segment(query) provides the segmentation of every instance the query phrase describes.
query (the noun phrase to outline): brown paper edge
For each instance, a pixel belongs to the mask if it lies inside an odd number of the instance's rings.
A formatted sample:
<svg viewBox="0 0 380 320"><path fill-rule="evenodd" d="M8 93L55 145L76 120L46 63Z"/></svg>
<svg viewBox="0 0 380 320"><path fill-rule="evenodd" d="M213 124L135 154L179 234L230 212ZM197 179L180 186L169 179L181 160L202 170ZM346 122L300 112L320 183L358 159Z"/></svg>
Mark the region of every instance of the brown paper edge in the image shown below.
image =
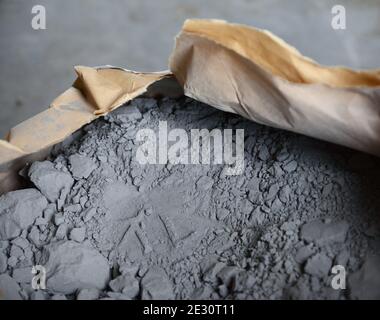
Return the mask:
<svg viewBox="0 0 380 320"><path fill-rule="evenodd" d="M183 94L182 90L169 71L146 73L136 72L111 66L94 68L80 66L75 68L78 77L72 86L53 101L48 109L23 122L11 129L5 140L0 140L0 193L16 189L20 185L21 179L18 175L18 171L29 162L44 159L54 145L62 141L83 126L117 108L138 96L143 95L155 96L159 95L178 96Z"/></svg>
<svg viewBox="0 0 380 320"><path fill-rule="evenodd" d="M241 25L231 24L218 20L187 20L176 39L175 47L169 61L170 68L183 88L186 95L225 111L239 114L258 123L295 132L380 156L380 70L359 71L341 67L330 67L322 66L310 59L303 56L295 49L269 32Z"/></svg>

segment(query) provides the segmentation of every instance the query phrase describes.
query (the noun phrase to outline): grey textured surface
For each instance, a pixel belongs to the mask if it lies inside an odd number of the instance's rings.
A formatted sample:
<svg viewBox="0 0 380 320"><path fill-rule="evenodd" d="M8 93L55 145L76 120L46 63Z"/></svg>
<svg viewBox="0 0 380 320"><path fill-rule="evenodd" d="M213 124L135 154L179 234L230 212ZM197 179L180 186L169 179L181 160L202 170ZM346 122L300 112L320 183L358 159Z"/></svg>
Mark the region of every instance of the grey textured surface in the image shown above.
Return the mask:
<svg viewBox="0 0 380 320"><path fill-rule="evenodd" d="M0 233L0 269L5 273L0 280L0 290L6 290L4 295L35 299L174 299L374 299L379 297L380 247L380 159L325 142L255 124L238 116L224 113L188 98L165 100L137 99L89 125L56 148L49 160L33 163L28 171L35 188L11 192L0 197L0 219L5 230L13 224L12 215L29 212L21 204L25 203L36 212L10 236ZM225 164L140 164L136 155L142 143L135 138L138 130L149 128L158 133L160 121L167 121L169 129L182 128L189 135L192 129L232 128L245 130L244 169L241 175L227 176ZM42 264L47 270L47 290L44 295L31 292L26 270L36 264ZM333 290L331 283L333 278L332 267L338 265L346 269L348 290ZM58 178L61 192L58 197L51 197L50 191L55 189ZM63 174L73 179L59 179Z"/></svg>
<svg viewBox="0 0 380 320"><path fill-rule="evenodd" d="M380 2L376 0L340 0L251 0L219 0L215 1L189 0L176 1L172 0L108 0L0 0L0 104L1 108L0 121L0 132L2 136L14 125L45 109L55 97L69 87L75 77L73 66L79 64L91 66L110 64L141 71L155 71L167 68L167 60L173 45L173 39L186 18L216 18L265 28L274 32L299 49L302 53L315 59L324 64L334 65L338 64L362 68L379 67L378 54L380 50ZM347 29L343 31L336 31L331 28L331 7L337 3L345 5L347 13ZM31 9L34 4L46 5L47 15L47 30L34 31L31 27Z"/></svg>

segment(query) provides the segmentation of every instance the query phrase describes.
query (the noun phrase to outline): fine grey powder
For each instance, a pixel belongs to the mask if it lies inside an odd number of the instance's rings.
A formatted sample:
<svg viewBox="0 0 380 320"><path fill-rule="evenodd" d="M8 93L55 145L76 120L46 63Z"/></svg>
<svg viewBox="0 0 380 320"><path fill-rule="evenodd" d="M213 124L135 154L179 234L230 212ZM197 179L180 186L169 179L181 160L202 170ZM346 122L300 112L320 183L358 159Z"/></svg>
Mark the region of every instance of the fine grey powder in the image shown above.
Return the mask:
<svg viewBox="0 0 380 320"><path fill-rule="evenodd" d="M258 125L235 115L225 113L191 99L184 97L176 100L165 98L160 100L139 98L88 125L54 149L48 160L28 165L21 173L31 182L29 188L8 193L0 197L0 299L268 299L380 299L380 218L380 160L374 157L302 136ZM160 121L167 121L169 128L196 129L244 129L244 169L241 175L231 176L224 173L225 165L179 164L141 164L135 160L139 145L135 137L139 129L149 128L157 132ZM42 265L47 271L46 290L33 290L31 269L36 265ZM346 291L332 288L332 268L337 265L344 266L347 276Z"/></svg>

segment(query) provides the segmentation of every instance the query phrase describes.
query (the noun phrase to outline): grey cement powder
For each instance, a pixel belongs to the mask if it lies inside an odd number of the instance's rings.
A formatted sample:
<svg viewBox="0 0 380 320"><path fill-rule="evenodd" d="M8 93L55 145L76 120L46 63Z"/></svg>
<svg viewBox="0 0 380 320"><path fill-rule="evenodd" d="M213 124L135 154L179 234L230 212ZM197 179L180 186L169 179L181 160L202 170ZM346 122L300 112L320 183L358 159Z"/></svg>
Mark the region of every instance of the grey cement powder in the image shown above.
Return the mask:
<svg viewBox="0 0 380 320"><path fill-rule="evenodd" d="M380 201L380 160L364 154L298 135L258 125L234 115L224 113L188 98L155 100L140 98L87 126L55 149L48 161L36 162L23 171L33 184L30 188L9 193L0 197L0 287L2 298L15 299L319 299L351 299L380 298L380 234L379 223ZM223 174L223 165L141 165L135 160L137 130L143 128L157 129L159 120L167 121L170 128L199 129L228 128L245 130L245 168L242 175L228 176ZM47 290L34 291L31 286L31 267L38 264L47 269ZM345 266L347 273L347 290L333 290L331 268L337 264Z"/></svg>

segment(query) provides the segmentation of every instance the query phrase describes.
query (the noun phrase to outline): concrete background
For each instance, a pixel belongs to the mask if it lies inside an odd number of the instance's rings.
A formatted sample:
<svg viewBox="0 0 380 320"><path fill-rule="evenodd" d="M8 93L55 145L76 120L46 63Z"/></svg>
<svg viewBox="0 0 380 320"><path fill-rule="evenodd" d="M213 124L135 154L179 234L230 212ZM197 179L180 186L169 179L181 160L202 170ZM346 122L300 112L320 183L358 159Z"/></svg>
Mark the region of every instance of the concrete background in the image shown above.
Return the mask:
<svg viewBox="0 0 380 320"><path fill-rule="evenodd" d="M177 34L185 18L218 18L268 29L298 48L301 52L323 64L332 65L338 64L358 68L369 68L380 67L380 0L233 0L218 0L214 1L196 0L188 1L158 0L0 0L0 132L2 136L14 125L45 109L54 98L70 86L75 77L73 66L78 64L92 66L110 64L140 71L159 71L167 68L167 61L173 45L173 37ZM337 4L345 5L347 17L347 29L336 31L331 26L331 8ZM31 26L32 15L31 8L38 3L46 8L47 30L34 30Z"/></svg>

